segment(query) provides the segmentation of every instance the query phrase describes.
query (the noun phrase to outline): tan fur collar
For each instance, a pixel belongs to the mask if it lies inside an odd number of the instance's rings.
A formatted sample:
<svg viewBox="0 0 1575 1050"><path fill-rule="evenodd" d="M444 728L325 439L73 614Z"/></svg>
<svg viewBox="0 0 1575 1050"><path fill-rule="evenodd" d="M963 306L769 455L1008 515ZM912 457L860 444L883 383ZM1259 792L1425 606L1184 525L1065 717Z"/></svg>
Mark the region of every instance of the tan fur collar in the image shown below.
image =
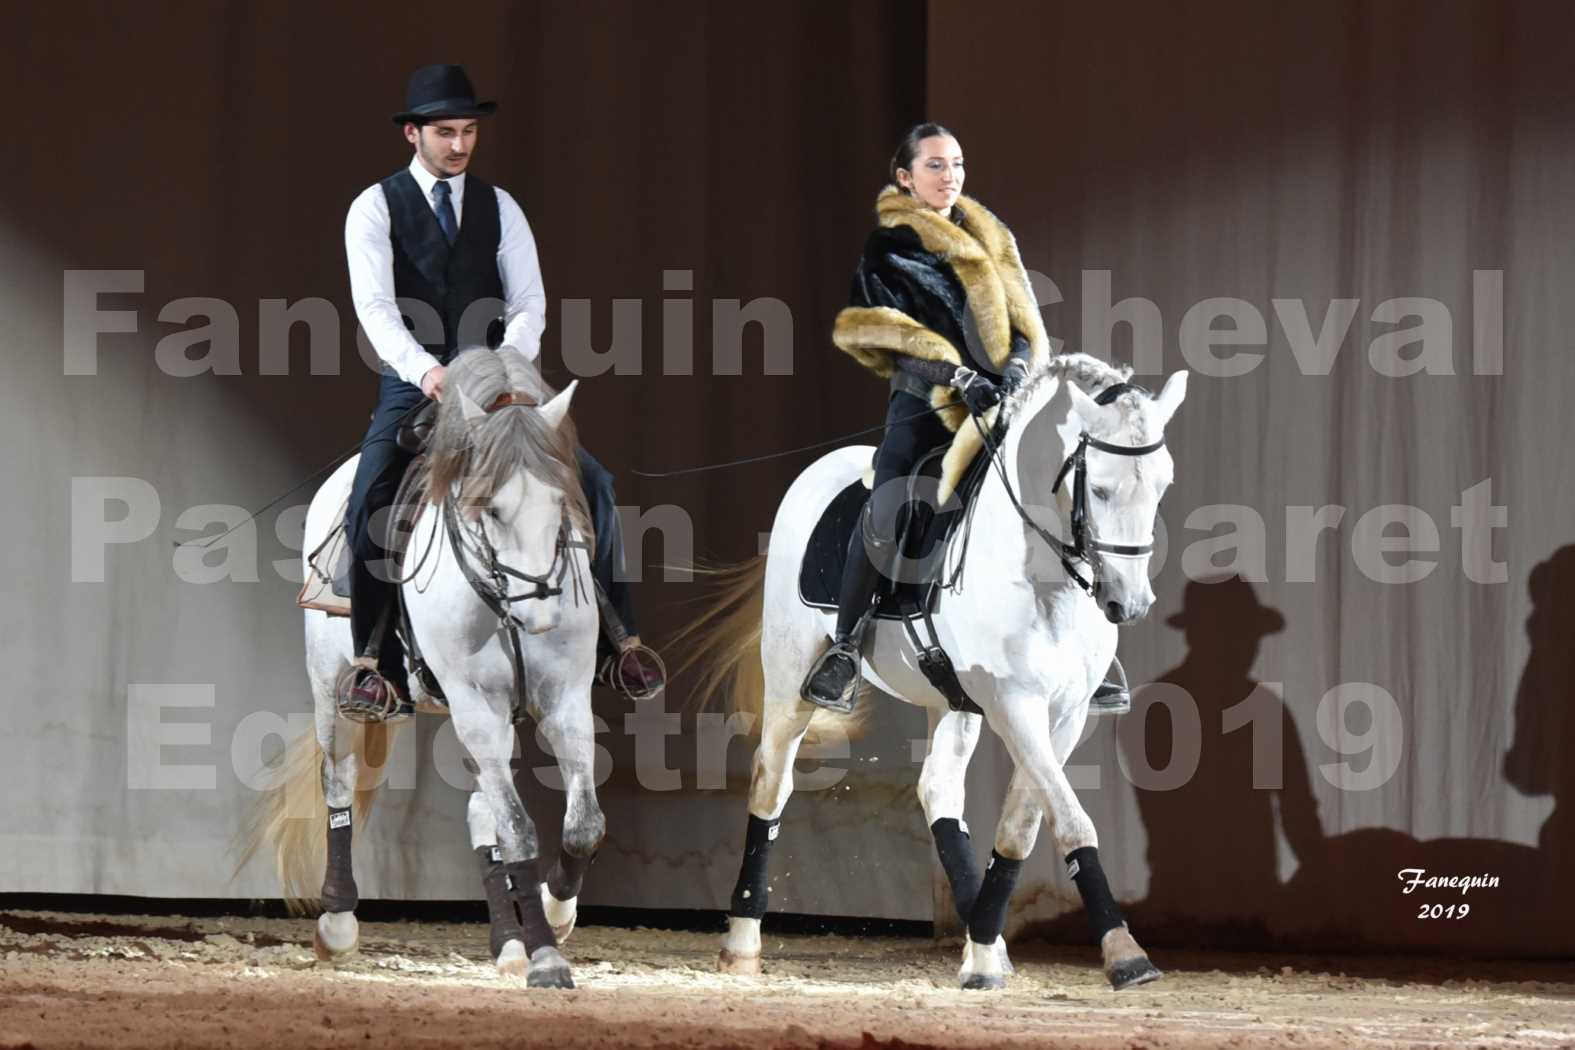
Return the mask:
<svg viewBox="0 0 1575 1050"><path fill-rule="evenodd" d="M962 282L980 337L994 365L1003 366L1011 350L1010 332L1014 327L1030 341L1036 364L1048 354L1048 339L1011 230L977 200L965 195L958 199L964 218L963 227L935 212L895 186L888 186L877 197L876 210L882 227L906 226L915 231L926 249L947 261Z"/></svg>
<svg viewBox="0 0 1575 1050"><path fill-rule="evenodd" d="M891 185L877 198L877 214L882 227L907 226L914 230L927 250L946 260L961 281L982 342L995 366L1002 367L1010 354L1013 327L1029 340L1035 368L1049 356L1048 339L1012 234L1002 222L974 198L960 198L965 226L957 226ZM957 350L947 339L897 310L886 307L848 307L837 316L832 335L834 344L883 378L892 375L891 354L900 353L924 359L963 363ZM981 445L976 428L959 426L968 416L954 389L937 385L931 389L931 404L946 427L957 433L944 462L942 492L952 492Z"/></svg>

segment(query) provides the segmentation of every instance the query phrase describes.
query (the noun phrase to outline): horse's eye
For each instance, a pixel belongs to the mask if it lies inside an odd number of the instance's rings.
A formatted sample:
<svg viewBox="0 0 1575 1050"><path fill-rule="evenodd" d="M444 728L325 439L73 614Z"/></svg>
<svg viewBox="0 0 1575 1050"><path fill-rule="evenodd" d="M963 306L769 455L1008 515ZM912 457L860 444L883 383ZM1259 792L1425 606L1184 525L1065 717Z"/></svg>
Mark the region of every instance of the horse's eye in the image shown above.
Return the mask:
<svg viewBox="0 0 1575 1050"><path fill-rule="evenodd" d="M1110 490L1106 488L1095 486L1091 490L1093 496L1098 500L1102 502L1108 501L1110 497Z"/></svg>

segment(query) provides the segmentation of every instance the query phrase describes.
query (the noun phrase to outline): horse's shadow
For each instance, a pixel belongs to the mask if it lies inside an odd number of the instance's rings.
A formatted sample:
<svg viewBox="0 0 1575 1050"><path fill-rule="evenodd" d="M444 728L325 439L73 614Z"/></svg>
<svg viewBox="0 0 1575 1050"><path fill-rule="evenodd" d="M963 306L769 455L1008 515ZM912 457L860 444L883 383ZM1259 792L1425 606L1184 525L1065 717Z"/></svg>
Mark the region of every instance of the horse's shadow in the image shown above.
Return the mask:
<svg viewBox="0 0 1575 1050"><path fill-rule="evenodd" d="M1565 889L1575 869L1575 721L1569 707L1575 652L1575 546L1566 546L1535 568L1528 583L1534 611L1526 624L1532 648L1515 696L1515 736L1501 763L1502 779L1524 795L1551 795L1555 803L1536 848L1495 839L1421 839L1389 829L1367 828L1328 838L1322 831L1307 761L1294 723L1280 698L1249 676L1262 637L1285 626L1280 613L1260 605L1250 585L1238 579L1189 584L1184 611L1171 621L1187 631L1188 655L1135 699L1134 715L1183 689L1196 706L1201 733L1196 772L1174 786L1135 773L1137 800L1148 838L1149 895L1128 908L1132 925L1152 944L1179 947L1448 950L1469 954L1569 956L1575 948L1575 907ZM1124 717L1119 739L1130 770L1163 770L1189 731L1178 719L1152 710L1147 717ZM1403 869L1448 876L1497 875L1498 888L1404 890ZM1498 760L1469 804L1488 810L1504 792ZM1408 763L1441 762L1444 756L1409 754ZM1478 704L1477 718L1497 717L1496 705ZM1460 799L1418 799L1416 805L1459 804Z"/></svg>

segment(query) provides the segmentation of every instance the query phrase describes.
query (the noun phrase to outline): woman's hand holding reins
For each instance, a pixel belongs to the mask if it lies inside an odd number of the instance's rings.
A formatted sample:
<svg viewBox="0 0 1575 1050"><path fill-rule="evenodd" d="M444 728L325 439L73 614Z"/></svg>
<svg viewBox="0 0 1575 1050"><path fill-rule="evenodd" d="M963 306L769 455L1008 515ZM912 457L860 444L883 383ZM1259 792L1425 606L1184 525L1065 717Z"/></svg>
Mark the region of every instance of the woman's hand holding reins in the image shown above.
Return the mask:
<svg viewBox="0 0 1575 1050"><path fill-rule="evenodd" d="M980 415L999 402L1002 396L1002 389L992 380L965 366L957 369L952 378L951 385L959 394L971 413L975 415Z"/></svg>

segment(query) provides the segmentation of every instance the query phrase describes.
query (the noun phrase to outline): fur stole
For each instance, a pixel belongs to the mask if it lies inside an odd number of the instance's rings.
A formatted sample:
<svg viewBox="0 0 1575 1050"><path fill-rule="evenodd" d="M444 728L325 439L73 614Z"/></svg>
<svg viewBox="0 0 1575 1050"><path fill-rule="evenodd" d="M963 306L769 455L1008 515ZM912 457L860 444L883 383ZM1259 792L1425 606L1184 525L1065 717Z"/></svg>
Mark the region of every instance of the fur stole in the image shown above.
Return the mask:
<svg viewBox="0 0 1575 1050"><path fill-rule="evenodd" d="M894 186L889 186L877 197L876 210L881 227L905 226L917 234L924 248L952 269L965 291L968 307L982 346L997 371L1009 359L1013 329L1029 340L1036 366L1049 355L1048 338L1013 236L1005 224L972 197L959 197L965 225L960 227ZM889 377L895 369L889 357L893 352L962 365L958 349L949 340L894 307L846 307L836 318L832 339L836 346L881 377ZM951 387L935 386L930 401L947 426L955 432L967 416Z"/></svg>

